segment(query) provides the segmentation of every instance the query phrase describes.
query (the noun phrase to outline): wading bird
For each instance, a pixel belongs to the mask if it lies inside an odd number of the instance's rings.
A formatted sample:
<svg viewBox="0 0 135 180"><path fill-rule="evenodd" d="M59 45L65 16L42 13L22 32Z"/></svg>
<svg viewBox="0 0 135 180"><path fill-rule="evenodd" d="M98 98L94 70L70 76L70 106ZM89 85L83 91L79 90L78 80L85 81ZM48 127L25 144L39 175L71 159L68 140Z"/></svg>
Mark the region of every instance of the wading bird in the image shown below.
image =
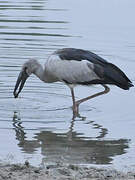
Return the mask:
<svg viewBox="0 0 135 180"><path fill-rule="evenodd" d="M113 64L108 62L99 56L89 51L80 49L70 48L64 48L66 49L62 49L58 50L51 55L46 62L44 69L41 65L37 60L33 59L31 59L24 63L24 64L17 80L13 94L16 99L23 88L23 87L27 78L33 73L34 74L41 80L44 82L49 83L58 82L56 81L64 82L70 88L73 102L73 111L74 115L79 113L78 112L78 108L81 103L85 101L103 94L109 93L110 89L106 84L110 84L115 85L125 90L127 90L134 85L131 82L125 74L125 73L121 71L118 67ZM105 89L103 91L87 97L77 101L75 101L74 88L75 85L88 85L98 84L102 85ZM17 89L19 89L18 91L17 93Z"/></svg>

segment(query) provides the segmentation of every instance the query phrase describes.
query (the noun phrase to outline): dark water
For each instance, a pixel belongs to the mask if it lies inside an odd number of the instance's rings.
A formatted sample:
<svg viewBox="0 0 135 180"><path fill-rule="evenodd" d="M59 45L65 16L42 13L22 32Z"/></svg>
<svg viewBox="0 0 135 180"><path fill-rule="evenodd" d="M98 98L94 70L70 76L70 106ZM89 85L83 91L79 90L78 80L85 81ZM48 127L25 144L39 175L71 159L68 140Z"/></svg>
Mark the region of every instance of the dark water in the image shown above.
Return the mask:
<svg viewBox="0 0 135 180"><path fill-rule="evenodd" d="M134 84L135 76L135 35L134 37L135 27L134 21L135 13L134 9L135 5L135 0L113 0L109 1L105 0L83 1L61 0L57 1L51 0L38 0L22 1L16 0L6 1L0 1L0 148L0 159L12 162L24 162L27 158L34 166L43 163L61 162L85 164L111 165L123 168L126 167L134 167L135 163L135 134L134 130L135 124L135 113L134 109L135 105L135 91L133 87L130 91L124 91L116 87L112 86L109 94L94 99L81 105L80 110L81 118L72 119L72 111L71 107L72 103L70 95L70 90L61 83L45 84L34 76L29 78L23 91L18 99L14 99L12 94L16 79L23 63L29 58L34 57L38 59L43 65L47 58L54 50L65 47L76 47L90 50L98 54L117 65L124 70ZM101 86L94 86L92 87L80 87L76 88L76 98L83 97L101 90Z"/></svg>

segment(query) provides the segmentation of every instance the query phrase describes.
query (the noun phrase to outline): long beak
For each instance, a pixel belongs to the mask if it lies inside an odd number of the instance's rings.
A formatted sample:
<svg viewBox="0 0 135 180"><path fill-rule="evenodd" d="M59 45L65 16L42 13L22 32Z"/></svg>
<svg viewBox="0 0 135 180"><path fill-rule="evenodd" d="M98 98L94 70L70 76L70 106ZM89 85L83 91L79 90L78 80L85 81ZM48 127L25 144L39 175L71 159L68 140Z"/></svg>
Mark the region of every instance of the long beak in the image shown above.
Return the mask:
<svg viewBox="0 0 135 180"><path fill-rule="evenodd" d="M21 71L16 82L16 83L13 94L14 94L14 96L16 99L23 88L26 81L29 76L28 75L25 71ZM17 91L18 87L19 89L17 93ZM20 87L19 88L19 86L20 86Z"/></svg>

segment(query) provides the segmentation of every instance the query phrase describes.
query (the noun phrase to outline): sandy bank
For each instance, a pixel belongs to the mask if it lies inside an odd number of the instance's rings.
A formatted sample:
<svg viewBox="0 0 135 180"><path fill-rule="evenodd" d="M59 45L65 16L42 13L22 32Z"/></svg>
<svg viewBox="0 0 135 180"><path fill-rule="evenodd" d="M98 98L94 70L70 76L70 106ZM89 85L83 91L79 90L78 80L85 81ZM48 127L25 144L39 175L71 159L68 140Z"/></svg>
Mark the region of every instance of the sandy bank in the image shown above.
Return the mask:
<svg viewBox="0 0 135 180"><path fill-rule="evenodd" d="M10 164L5 165L1 164L0 167L0 180L47 180L131 180L135 179L135 173L131 172L126 173L120 172L114 169L101 169L92 167L90 168L73 165L59 165L61 164L53 165L49 165L45 167L47 168L37 168L30 165L29 164L27 161L25 164L14 164L10 165Z"/></svg>

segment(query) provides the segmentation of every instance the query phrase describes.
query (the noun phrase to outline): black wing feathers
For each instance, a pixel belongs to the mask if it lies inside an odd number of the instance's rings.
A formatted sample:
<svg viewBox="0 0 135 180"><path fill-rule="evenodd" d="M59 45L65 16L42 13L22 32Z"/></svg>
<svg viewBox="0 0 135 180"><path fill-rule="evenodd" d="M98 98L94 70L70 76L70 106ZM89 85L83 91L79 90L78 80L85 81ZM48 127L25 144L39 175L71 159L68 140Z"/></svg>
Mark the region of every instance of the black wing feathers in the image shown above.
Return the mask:
<svg viewBox="0 0 135 180"><path fill-rule="evenodd" d="M127 90L131 87L133 86L131 82L128 78L123 71L122 71L116 66L114 64L108 63L106 67L104 69L104 74L105 78L111 80L113 83L114 84L123 89Z"/></svg>
<svg viewBox="0 0 135 180"><path fill-rule="evenodd" d="M76 60L78 61L87 60L95 64L95 63L99 64L106 63L108 62L99 56L89 51L80 49L70 48L64 48L66 49L61 49L56 52L59 56L61 59L66 60Z"/></svg>
<svg viewBox="0 0 135 180"><path fill-rule="evenodd" d="M70 48L67 48L59 50L56 52L55 53L59 55L59 57L63 60L76 60L78 61L87 60L92 63L94 64L94 69L93 69L96 74L97 74L100 79L94 80L90 82L84 82L80 84L87 84L85 85L92 84L112 84L116 85L121 88L126 90L133 86L133 85L124 72L119 69L118 67L113 64L108 62L101 57L89 51L80 49ZM88 65L89 67L89 62Z"/></svg>

